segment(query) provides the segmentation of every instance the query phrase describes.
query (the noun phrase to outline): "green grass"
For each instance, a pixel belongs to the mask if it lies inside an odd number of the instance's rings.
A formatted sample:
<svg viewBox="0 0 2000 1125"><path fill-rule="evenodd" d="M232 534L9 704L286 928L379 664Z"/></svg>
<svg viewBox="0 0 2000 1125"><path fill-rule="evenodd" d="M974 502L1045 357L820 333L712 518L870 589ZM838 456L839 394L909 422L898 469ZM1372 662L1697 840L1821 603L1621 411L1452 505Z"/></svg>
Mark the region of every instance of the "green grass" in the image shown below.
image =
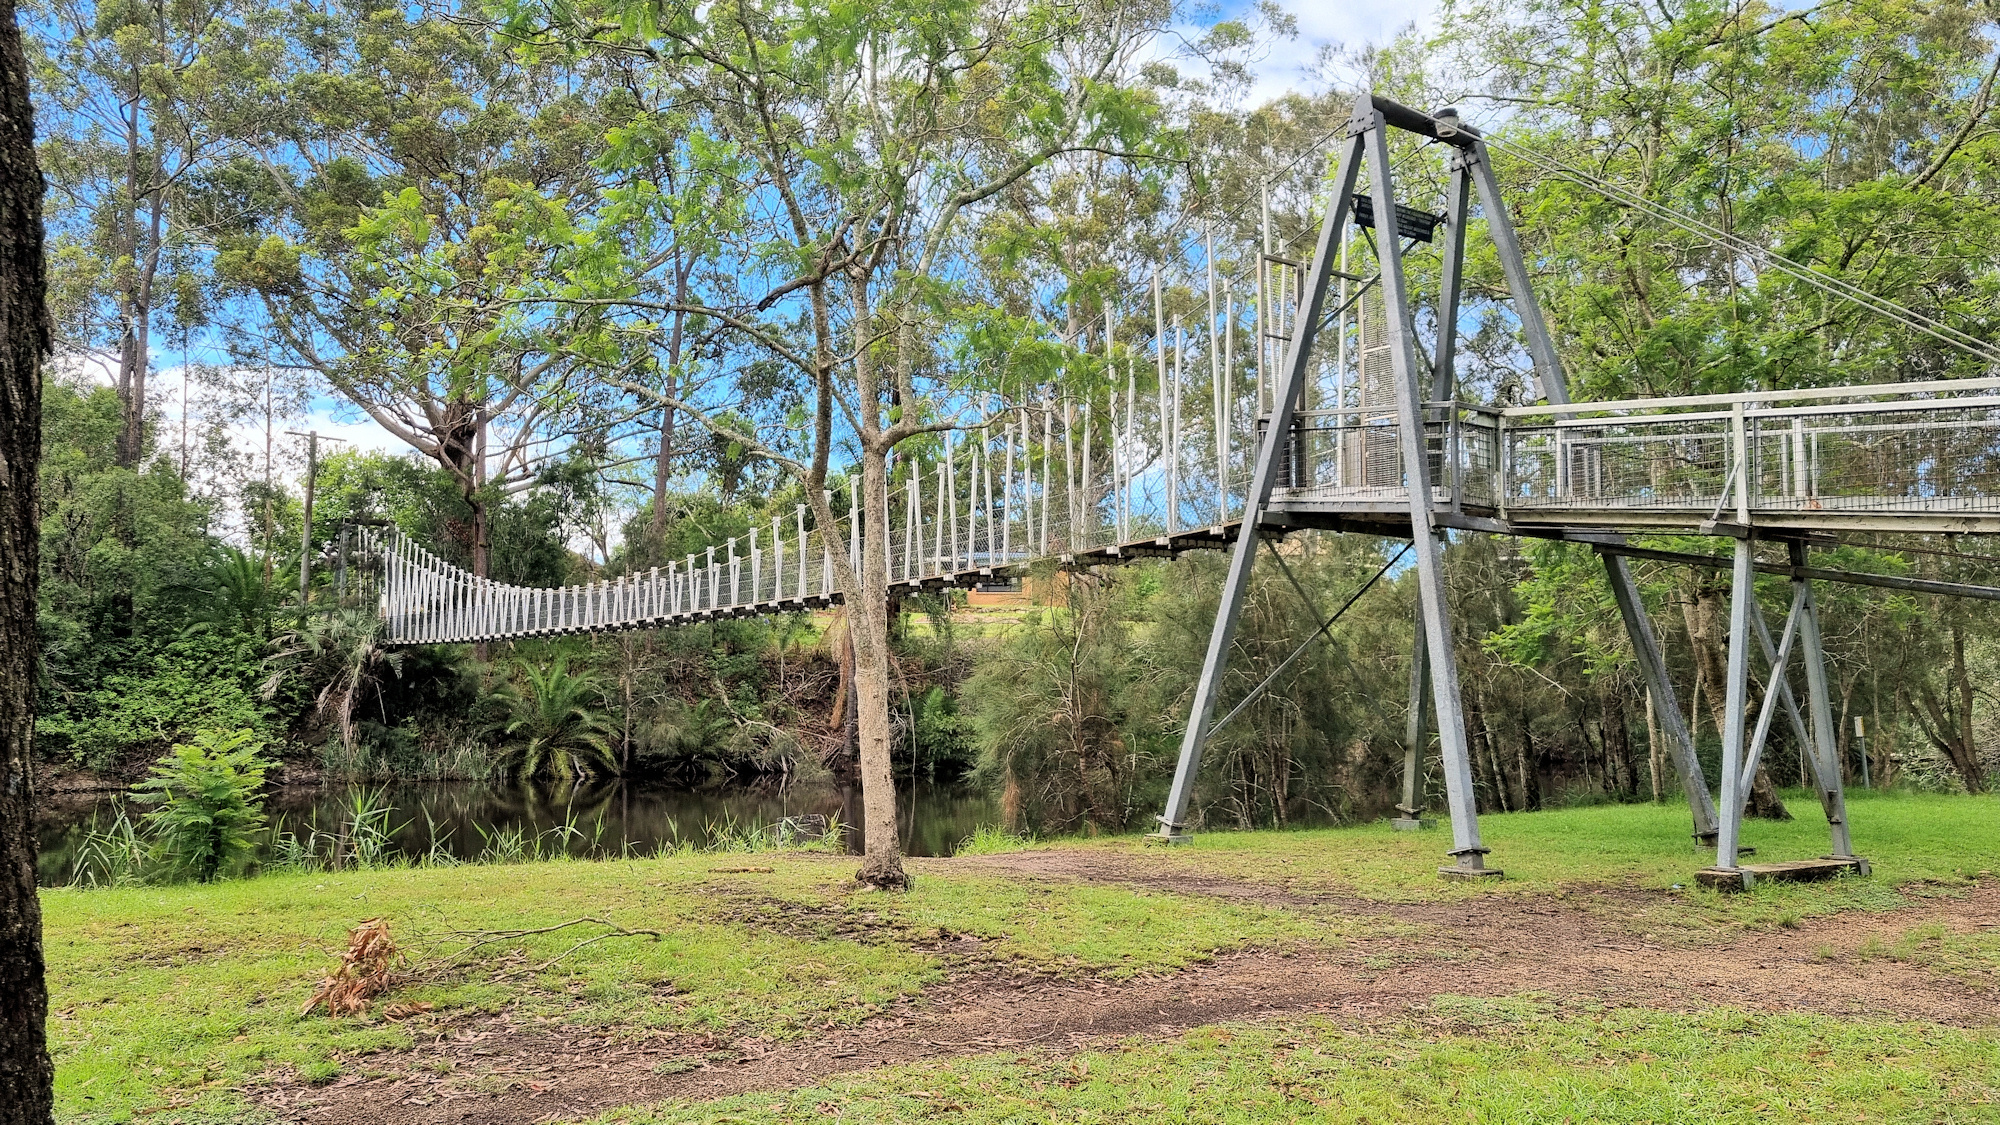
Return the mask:
<svg viewBox="0 0 2000 1125"><path fill-rule="evenodd" d="M1202 1028L1167 1042L1139 1041L1068 1056L1002 1053L889 1069L782 1094L742 1096L700 1105L624 1110L598 1120L639 1125L720 1122L764 1123L933 1121L988 1125L1217 1122L1529 1123L1630 1122L1639 1125L1850 1121L1960 1123L2000 1121L2000 1034L1918 1025L1718 1010L1692 1014L1557 1006L1529 997L1495 1000L1441 997L1417 1013L1363 1026L1318 1020Z"/></svg>
<svg viewBox="0 0 2000 1125"><path fill-rule="evenodd" d="M1340 892L1387 902L1431 901L1494 894L1561 896L1611 887L1666 894L1610 902L1611 913L1636 929L1704 936L1719 926L1774 927L1847 909L1894 909L1921 895L1958 892L2000 869L2000 798L1861 792L1849 796L1849 819L1857 852L1870 858L1876 877L1806 885L1763 884L1751 895L1726 895L1694 888L1693 872L1714 862L1713 850L1694 848L1684 805L1611 805L1481 817L1489 865L1505 870L1505 880L1475 883L1444 882L1435 875L1451 842L1448 825L1420 833L1395 832L1387 823L1321 830L1200 834L1186 847L1157 848L1128 837L1064 845L1146 851L1146 861L1307 891ZM1744 842L1759 849L1747 862L1817 856L1828 851L1827 826L1817 804L1806 793L1787 794L1793 821L1747 821Z"/></svg>
<svg viewBox="0 0 2000 1125"><path fill-rule="evenodd" d="M186 1121L237 1120L246 1107L238 1088L271 1073L332 1079L354 1052L410 1045L409 1029L370 1017L340 1020L297 1013L318 980L332 969L348 928L364 918L387 916L400 942L440 952L458 948L448 931L534 928L589 915L632 929L659 929L664 938L612 938L579 951L545 972L498 984L488 980L494 967L537 966L600 928L541 935L494 947L466 973L397 992L397 1000L428 1001L448 1012L511 1011L580 1026L731 1030L788 1036L860 1021L944 978L948 958L924 947L947 935L983 938L977 957L1053 972L1093 972L1112 977L1176 968L1244 944L1299 945L1329 941L1356 925L1248 905L1192 900L1163 910L1157 896L1116 887L1031 885L990 877L927 876L910 895L889 896L857 890L847 858L781 854L758 857L770 874L713 874L719 856L274 876L208 886L43 892L61 1112L66 1121L128 1121L135 1113L177 1105Z"/></svg>
<svg viewBox="0 0 2000 1125"><path fill-rule="evenodd" d="M414 1030L373 1016L336 1020L297 1011L360 920L382 915L419 958L462 945L450 932L525 929L590 916L663 936L601 940L543 971L495 982L495 971L539 965L600 930L584 928L491 946L464 971L399 990L396 1000L432 1002L444 1020L506 1008L515 1019L630 1030L661 1029L802 1037L912 1001L966 962L1001 961L1038 972L1118 978L1179 968L1245 945L1285 948L1411 931L1363 908L1281 907L1133 887L1023 880L933 860L907 896L859 891L848 858L783 851L756 857L772 873L714 873L732 858L714 855L273 876L206 886L44 891L60 1116L67 1122L254 1120L249 1091L277 1077L335 1078L367 1050L410 1046ZM1144 863L1388 901L1494 894L1563 896L1648 932L1712 936L1717 927L1776 926L1838 909L1895 907L1915 895L1956 893L2000 865L2000 799L1862 795L1853 802L1856 841L1877 865L1875 879L1799 887L1763 887L1744 897L1667 889L1705 862L1685 841L1685 812L1649 806L1616 806L1486 818L1487 836L1510 877L1499 885L1444 885L1434 878L1446 833L1396 834L1383 825L1325 831L1204 834L1189 848L1144 850L1132 839L1060 843L1059 847L1124 849ZM1973 984L1992 981L2000 956L1993 935L1919 931L1876 951ZM1478 1039L1463 1029L1386 1068L1407 1078L1467 1083L1477 1074ZM1701 1036L1701 1024L1604 1013L1598 1035L1607 1053L1667 1036ZM1766 857L1816 854L1824 826L1804 815L1794 823L1751 828ZM1508 1055L1559 1048L1533 1039L1532 1019L1511 1024ZM1159 1048L1162 1068L1207 1057L1186 1045ZM1535 1069L1507 1062L1502 1069L1532 1090ZM1089 1120L1087 1104L1061 1102L1066 1119Z"/></svg>

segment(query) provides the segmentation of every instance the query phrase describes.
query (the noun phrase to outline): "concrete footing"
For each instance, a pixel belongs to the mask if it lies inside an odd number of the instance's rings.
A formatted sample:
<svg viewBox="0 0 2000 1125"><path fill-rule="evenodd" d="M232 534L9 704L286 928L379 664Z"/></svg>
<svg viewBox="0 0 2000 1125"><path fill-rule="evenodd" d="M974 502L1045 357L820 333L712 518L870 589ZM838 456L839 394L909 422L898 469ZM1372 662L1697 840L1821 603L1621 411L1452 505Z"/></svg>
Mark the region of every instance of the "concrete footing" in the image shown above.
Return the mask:
<svg viewBox="0 0 2000 1125"><path fill-rule="evenodd" d="M1872 870L1866 858L1853 856L1827 856L1813 859L1742 865L1734 868L1711 867L1696 872L1696 881L1700 885L1727 892L1748 891L1760 882L1803 882L1820 881L1850 875L1867 876Z"/></svg>
<svg viewBox="0 0 2000 1125"><path fill-rule="evenodd" d="M1434 818L1413 818L1405 816L1394 818L1390 822L1393 828L1398 831L1409 831L1430 830L1436 828L1438 821Z"/></svg>
<svg viewBox="0 0 2000 1125"><path fill-rule="evenodd" d="M1486 868L1468 868L1455 866L1440 867L1439 874L1441 878L1454 881L1480 881L1488 879L1498 880L1503 877L1502 869Z"/></svg>

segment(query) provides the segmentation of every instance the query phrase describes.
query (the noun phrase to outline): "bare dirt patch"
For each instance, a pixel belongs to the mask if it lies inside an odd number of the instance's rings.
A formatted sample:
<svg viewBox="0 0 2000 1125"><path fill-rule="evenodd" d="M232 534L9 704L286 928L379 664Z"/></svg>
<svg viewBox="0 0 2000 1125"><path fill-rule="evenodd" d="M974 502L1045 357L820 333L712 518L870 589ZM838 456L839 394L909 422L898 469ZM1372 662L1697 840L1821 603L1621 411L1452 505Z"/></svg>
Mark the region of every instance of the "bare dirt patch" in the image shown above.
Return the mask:
<svg viewBox="0 0 2000 1125"><path fill-rule="evenodd" d="M551 1025L517 1026L509 1017L420 1017L429 1040L410 1052L385 1052L351 1060L352 1075L324 1088L281 1082L263 1100L286 1120L343 1125L386 1123L511 1125L578 1118L627 1104L710 1099L738 1092L806 1086L833 1075L896 1063L1028 1046L1066 1049L1113 1037L1166 1034L1206 1023L1321 1013L1356 1019L1395 1016L1442 993L1499 996L1528 992L1613 1005L1685 1010L1715 1006L1904 1018L1975 1027L2000 1023L2000 996L1905 964L1852 956L1869 938L1892 940L1917 925L1941 924L1954 931L2000 928L2000 883L1882 914L1846 914L1700 948L1651 943L1606 920L1626 901L1638 910L1644 893L1613 890L1588 902L1496 895L1450 903L1388 904L1305 894L1232 880L1143 874L1114 857L1040 852L963 861L1032 877L1114 882L1172 891L1392 917L1421 926L1418 936L1363 939L1320 954L1244 950L1180 973L1115 982L1041 977L951 957L961 970L904 1013L801 1042L665 1035L643 1040ZM955 953L941 937L931 947Z"/></svg>

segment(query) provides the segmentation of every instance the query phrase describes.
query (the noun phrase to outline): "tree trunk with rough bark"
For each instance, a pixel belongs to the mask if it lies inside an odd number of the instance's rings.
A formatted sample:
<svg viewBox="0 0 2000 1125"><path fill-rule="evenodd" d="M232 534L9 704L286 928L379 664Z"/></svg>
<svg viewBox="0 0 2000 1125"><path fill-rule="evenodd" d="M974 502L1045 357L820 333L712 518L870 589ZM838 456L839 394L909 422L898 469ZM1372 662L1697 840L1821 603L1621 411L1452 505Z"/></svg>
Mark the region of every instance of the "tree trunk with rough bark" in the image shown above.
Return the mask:
<svg viewBox="0 0 2000 1125"><path fill-rule="evenodd" d="M905 889L910 881L902 866L891 753L887 572L881 530L887 527L887 482L886 451L866 448L862 454L863 533L861 539L860 606L849 606L848 625L854 646L859 758L863 788L865 855L856 880L881 889Z"/></svg>
<svg viewBox="0 0 2000 1125"><path fill-rule="evenodd" d="M1697 675L1703 684L1702 692L1709 704L1717 732L1726 729L1727 713L1726 635L1723 588L1705 583L1697 586L1693 597L1683 601L1683 612L1695 659ZM1749 816L1787 821L1791 816L1778 794L1766 768L1760 760L1752 782L1748 805ZM1751 720L1746 715L1746 736Z"/></svg>
<svg viewBox="0 0 2000 1125"><path fill-rule="evenodd" d="M39 652L37 613L40 425L40 366L50 347L50 325L46 308L42 211L43 181L37 159L27 68L13 2L7 0L0 24L0 1125L49 1125L52 1121L53 1066L46 1045L47 994L33 827L33 740Z"/></svg>

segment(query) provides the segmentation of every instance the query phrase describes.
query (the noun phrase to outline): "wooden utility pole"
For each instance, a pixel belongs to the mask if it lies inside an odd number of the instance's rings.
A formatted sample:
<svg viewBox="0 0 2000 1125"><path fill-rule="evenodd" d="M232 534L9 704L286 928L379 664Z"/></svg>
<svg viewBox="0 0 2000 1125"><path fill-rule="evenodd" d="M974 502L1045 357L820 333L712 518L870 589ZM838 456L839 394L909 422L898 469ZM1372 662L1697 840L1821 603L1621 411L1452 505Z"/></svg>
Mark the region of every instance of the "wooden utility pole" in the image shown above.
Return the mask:
<svg viewBox="0 0 2000 1125"><path fill-rule="evenodd" d="M346 440L323 435L313 431L286 431L288 435L308 438L308 464L304 487L300 571L300 606L302 613L308 604L309 593L311 546L319 440L342 442Z"/></svg>

